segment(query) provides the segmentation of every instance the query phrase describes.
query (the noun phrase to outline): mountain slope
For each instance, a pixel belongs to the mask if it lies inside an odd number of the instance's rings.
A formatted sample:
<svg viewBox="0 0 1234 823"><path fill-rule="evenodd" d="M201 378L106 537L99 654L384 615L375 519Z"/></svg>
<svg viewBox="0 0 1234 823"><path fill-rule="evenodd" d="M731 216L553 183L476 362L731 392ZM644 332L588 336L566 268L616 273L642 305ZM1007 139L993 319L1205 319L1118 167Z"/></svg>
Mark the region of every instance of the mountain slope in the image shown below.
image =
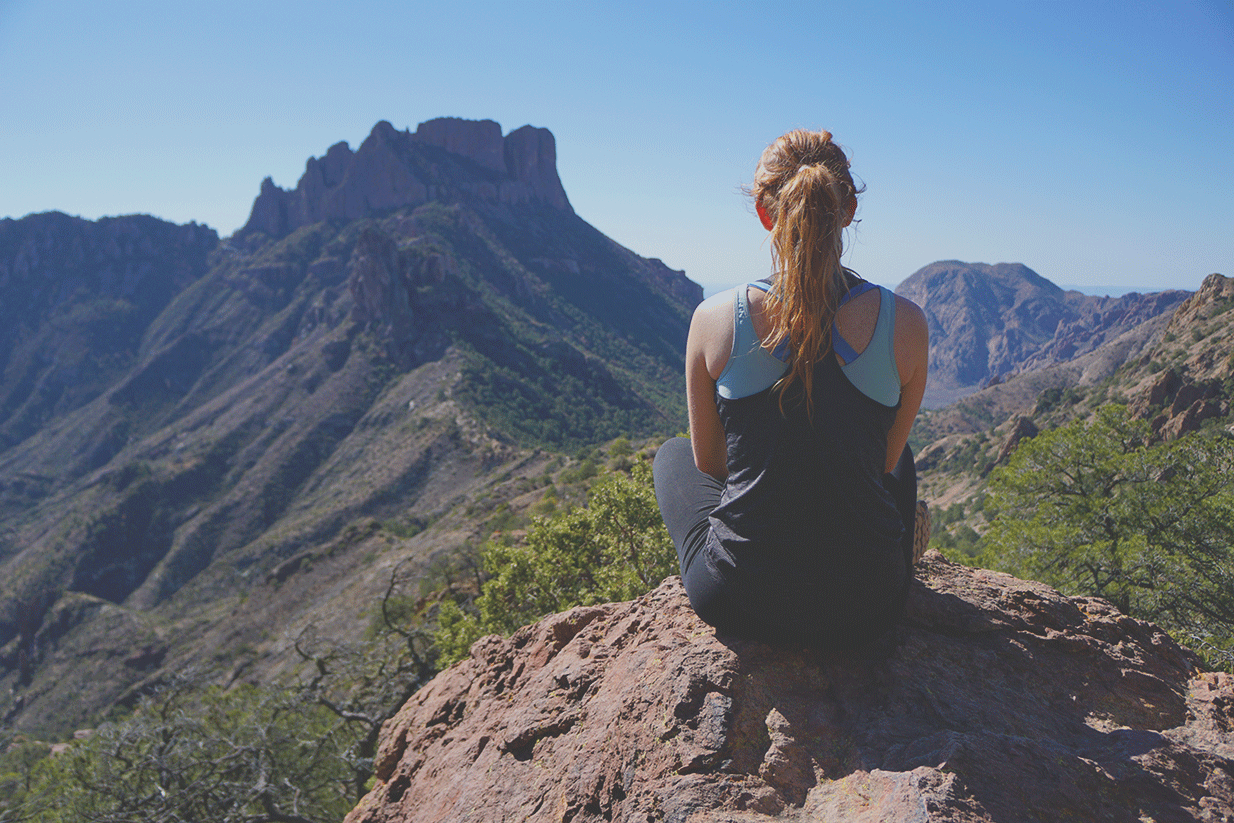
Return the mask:
<svg viewBox="0 0 1234 823"><path fill-rule="evenodd" d="M928 409L948 404L1012 373L1037 369L1084 355L1152 317L1171 311L1188 296L1187 292L1175 290L1146 295L1133 293L1117 298L1091 296L1063 290L1020 263L985 264L943 260L920 269L897 287L896 292L919 304L926 314L931 336L930 379L924 404Z"/></svg>
<svg viewBox="0 0 1234 823"><path fill-rule="evenodd" d="M1009 456L1021 438L1080 419L1089 419L1103 404L1126 404L1132 416L1149 422L1155 439L1170 440L1211 427L1234 428L1234 279L1213 273L1205 279L1200 289L1167 314L1158 315L1070 361L1016 374L947 406L920 413L911 436L917 452L921 495L939 510L957 507L934 522L960 523L950 529L984 528L982 493L990 470Z"/></svg>
<svg viewBox="0 0 1234 823"><path fill-rule="evenodd" d="M21 220L0 219L0 453L36 431L50 418L79 407L102 392L131 366L143 332L176 294L204 274L219 237L212 229L194 224L179 226L144 215L107 218L92 222L54 212L29 216Z"/></svg>
<svg viewBox="0 0 1234 823"><path fill-rule="evenodd" d="M551 133L528 127L502 137L496 124L445 119L402 133L381 122L354 155L343 143L309 163L296 191L284 192L266 181L246 227L216 247L134 334L133 353L78 402L50 408L40 426L17 434L0 458L0 682L15 690L8 721L22 728L62 729L87 720L132 689L185 665L224 672L236 665L254 677L297 660L285 634L328 624L339 638L358 637L367 622L355 619L377 596L400 560L426 566L434 555L476 539L494 507L524 491L555 458L535 447L572 450L625 434L678 431L684 422L682 353L688 320L702 290L679 273L621 248L573 213L557 179Z"/></svg>

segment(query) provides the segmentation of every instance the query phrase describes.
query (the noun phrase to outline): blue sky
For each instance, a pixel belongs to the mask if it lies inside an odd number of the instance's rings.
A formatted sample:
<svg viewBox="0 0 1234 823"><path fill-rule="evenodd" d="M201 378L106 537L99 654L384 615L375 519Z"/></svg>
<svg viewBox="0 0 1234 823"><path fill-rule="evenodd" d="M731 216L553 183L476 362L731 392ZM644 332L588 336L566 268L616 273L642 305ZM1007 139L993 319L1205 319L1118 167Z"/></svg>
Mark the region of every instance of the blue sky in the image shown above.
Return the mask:
<svg viewBox="0 0 1234 823"><path fill-rule="evenodd" d="M129 2L0 0L0 218L54 209L87 217L142 212L179 222L204 221L226 236L244 223L263 176L294 187L307 160L342 139L357 147L379 119L403 129L440 115L495 119L508 131L527 123L552 129L557 139L559 172L576 211L602 231L643 256L659 257L711 291L768 273L765 235L740 192L764 146L789 127L829 128L850 151L854 171L867 185L846 262L874 281L891 285L938 259L1022 262L1057 283L1140 288L1196 287L1210 271L1234 276L1234 0L1174 0L1170 2L803 3L379 2Z"/></svg>

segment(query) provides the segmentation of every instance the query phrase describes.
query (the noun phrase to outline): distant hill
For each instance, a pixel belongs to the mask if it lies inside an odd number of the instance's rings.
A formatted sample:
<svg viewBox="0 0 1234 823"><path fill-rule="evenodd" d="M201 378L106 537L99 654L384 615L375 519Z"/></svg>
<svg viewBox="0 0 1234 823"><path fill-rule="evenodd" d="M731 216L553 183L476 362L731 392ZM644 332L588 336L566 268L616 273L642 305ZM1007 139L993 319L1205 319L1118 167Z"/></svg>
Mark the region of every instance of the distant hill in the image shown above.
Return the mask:
<svg viewBox="0 0 1234 823"><path fill-rule="evenodd" d="M946 406L920 413L911 436L917 452L921 495L939 510L954 509L941 521L959 526L984 528L982 497L990 471L1009 457L1019 440L1079 419L1091 418L1100 407L1112 403L1125 404L1133 417L1147 421L1155 439L1169 440L1214 427L1234 431L1234 279L1211 273L1198 291L1167 313L1149 319L1073 359L1015 374Z"/></svg>
<svg viewBox="0 0 1234 823"><path fill-rule="evenodd" d="M103 392L133 366L143 333L174 296L207 273L209 256L219 243L214 230L195 224L180 226L142 215L108 218L93 222L54 212L29 216L20 220L0 219L0 453L34 433L50 419L74 410Z"/></svg>
<svg viewBox="0 0 1234 823"><path fill-rule="evenodd" d="M423 564L473 538L496 509L540 484L571 454L621 435L673 433L684 427L683 349L689 318L703 291L682 274L619 246L574 214L558 178L552 133L527 126L503 136L497 123L445 118L402 132L380 122L355 152L342 143L309 162L296 190L263 183L246 226L226 240L201 225L177 226L143 216L89 222L54 214L0 222L0 662L0 685L13 699L0 713L20 729L65 730L182 667L256 673L287 663L285 633L325 625L338 637L359 637L367 623L359 617L386 584L394 561Z"/></svg>
<svg viewBox="0 0 1234 823"><path fill-rule="evenodd" d="M923 307L931 333L930 376L924 405L929 408L946 405L1008 375L1063 363L1090 352L1145 321L1171 311L1190 295L1188 291L1174 290L1145 295L1133 293L1116 298L1085 295L1075 291L1065 291L1020 263L987 264L940 261L920 269L897 287L896 292Z"/></svg>

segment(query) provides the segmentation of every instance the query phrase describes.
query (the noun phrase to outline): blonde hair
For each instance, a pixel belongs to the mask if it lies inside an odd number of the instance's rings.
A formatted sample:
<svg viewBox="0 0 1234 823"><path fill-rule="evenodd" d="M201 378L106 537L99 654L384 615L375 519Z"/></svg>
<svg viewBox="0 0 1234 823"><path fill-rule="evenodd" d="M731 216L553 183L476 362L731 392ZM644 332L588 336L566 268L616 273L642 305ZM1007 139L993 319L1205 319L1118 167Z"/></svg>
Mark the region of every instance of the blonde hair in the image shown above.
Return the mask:
<svg viewBox="0 0 1234 823"><path fill-rule="evenodd" d="M794 130L784 134L763 151L750 192L774 224L771 237L775 285L764 304L771 329L764 342L770 349L787 338L789 353L789 371L777 384L782 409L786 390L800 380L808 409L812 413L811 389L814 366L831 351L831 328L839 303L848 290L845 270L840 262L843 250L842 230L849 222L859 191L850 173L848 157L827 131Z"/></svg>

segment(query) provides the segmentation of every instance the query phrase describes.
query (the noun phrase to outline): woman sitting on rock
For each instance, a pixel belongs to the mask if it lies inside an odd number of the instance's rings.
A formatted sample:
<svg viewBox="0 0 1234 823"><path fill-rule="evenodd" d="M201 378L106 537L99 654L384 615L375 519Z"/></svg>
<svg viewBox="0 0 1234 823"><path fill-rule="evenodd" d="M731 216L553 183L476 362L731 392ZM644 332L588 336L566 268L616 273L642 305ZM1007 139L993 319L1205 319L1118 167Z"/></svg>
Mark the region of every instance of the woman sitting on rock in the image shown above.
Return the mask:
<svg viewBox="0 0 1234 823"><path fill-rule="evenodd" d="M889 628L901 612L912 575L916 477L907 438L926 386L928 333L924 314L914 303L863 280L841 265L843 229L853 221L858 195L846 156L828 132L793 131L777 139L762 155L751 192L762 224L772 233L773 276L712 296L695 310L687 342L686 373L691 438L673 438L657 452L653 469L660 510L678 552L682 578L694 609L702 619L724 632L845 647L863 643Z"/></svg>

